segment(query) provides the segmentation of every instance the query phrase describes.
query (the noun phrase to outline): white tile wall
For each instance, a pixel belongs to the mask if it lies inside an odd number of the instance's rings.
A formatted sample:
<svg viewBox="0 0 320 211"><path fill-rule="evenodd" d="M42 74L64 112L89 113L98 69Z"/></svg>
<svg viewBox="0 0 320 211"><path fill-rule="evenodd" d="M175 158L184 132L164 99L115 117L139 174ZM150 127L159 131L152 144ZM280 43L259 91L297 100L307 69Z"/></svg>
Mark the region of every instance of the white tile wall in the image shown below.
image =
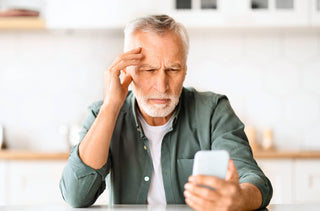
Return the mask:
<svg viewBox="0 0 320 211"><path fill-rule="evenodd" d="M261 134L264 129L271 128L274 133L274 141L277 148L286 149L320 149L320 142L318 135L320 120L320 86L319 82L320 76L320 50L319 46L320 36L318 32L305 30L278 30L255 29L251 30L208 30L191 32L191 49L189 61L189 77L186 82L204 90L210 90L227 94L235 111L246 124L255 127L261 142Z"/></svg>
<svg viewBox="0 0 320 211"><path fill-rule="evenodd" d="M253 29L249 30L190 30L191 47L188 64L188 75L184 85L226 94L229 98L234 109L241 119L248 125L255 127L260 135L263 129L270 128L274 131L274 140L276 147L284 149L320 149L320 142L318 134L320 130L320 56L320 36L318 32L305 30L293 30L289 31L268 29L262 30ZM21 32L0 32L0 123L5 126L5 136L9 146L13 148L20 148L48 150L62 150L68 148L64 137L59 132L59 126L64 125L81 124L85 116L87 107L91 102L101 99L103 95L103 71L122 50L122 32L117 31L75 31Z"/></svg>

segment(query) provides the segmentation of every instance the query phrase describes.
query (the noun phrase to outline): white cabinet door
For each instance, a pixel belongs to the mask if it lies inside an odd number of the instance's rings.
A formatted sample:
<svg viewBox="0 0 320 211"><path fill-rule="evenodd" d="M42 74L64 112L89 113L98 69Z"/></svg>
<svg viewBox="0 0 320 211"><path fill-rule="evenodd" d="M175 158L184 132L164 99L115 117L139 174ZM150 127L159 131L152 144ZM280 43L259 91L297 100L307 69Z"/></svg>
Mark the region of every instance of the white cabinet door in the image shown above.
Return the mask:
<svg viewBox="0 0 320 211"><path fill-rule="evenodd" d="M310 8L310 0L249 0L241 0L246 2L249 7L246 17L248 17L244 23L250 26L270 27L295 26L306 26L310 25L309 19L310 13L309 6Z"/></svg>
<svg viewBox="0 0 320 211"><path fill-rule="evenodd" d="M319 203L320 201L320 161L319 159L311 160L303 160L299 159L301 160L296 160L295 167L295 172L296 178L295 176L294 184L296 188L295 193L295 198L296 202L301 203L315 202Z"/></svg>
<svg viewBox="0 0 320 211"><path fill-rule="evenodd" d="M280 204L293 203L293 193L294 189L292 185L293 183L293 178L294 168L293 164L294 162L290 159L278 159L280 160L275 159L269 160L271 159L258 159L257 161L259 165L271 182L273 187L273 197L271 201L271 204Z"/></svg>
<svg viewBox="0 0 320 211"><path fill-rule="evenodd" d="M298 26L310 26L310 20L311 6L313 9L313 20L319 20L319 0L219 0L211 1L215 2L216 8L201 8L201 4L208 0L191 0L192 9L176 9L177 0L155 0L151 1L147 0L119 0L115 1L101 0L46 0L44 15L49 29L92 29L123 28L127 22L136 17L151 14L159 14L164 13L170 15L188 27L267 27Z"/></svg>
<svg viewBox="0 0 320 211"><path fill-rule="evenodd" d="M7 192L6 194L7 186L7 182L6 184L8 170L7 169L7 163L4 161L0 160L0 206L2 205L6 205L7 203Z"/></svg>
<svg viewBox="0 0 320 211"><path fill-rule="evenodd" d="M171 1L167 0L163 1L158 0L154 1L142 0L134 0L136 1L128 0L77 0L46 0L45 16L48 29L94 29L117 28L124 28L127 22L138 16L154 13L159 13L164 12L169 9Z"/></svg>
<svg viewBox="0 0 320 211"><path fill-rule="evenodd" d="M186 24L187 27L262 27L303 26L310 26L310 8L311 0L236 0L238 1L230 0L216 0L216 9L201 9L200 6L202 0L192 0L192 9L187 10L175 9L172 16Z"/></svg>
<svg viewBox="0 0 320 211"><path fill-rule="evenodd" d="M109 27L122 24L122 15L115 19L115 15L119 13L119 6L118 1L114 1L94 0L90 1L86 0L47 0L46 3L45 16L47 27L50 29L87 29Z"/></svg>
<svg viewBox="0 0 320 211"><path fill-rule="evenodd" d="M314 26L320 26L320 0L311 0L311 25Z"/></svg>
<svg viewBox="0 0 320 211"><path fill-rule="evenodd" d="M64 204L59 188L59 182L61 175L63 169L67 161L7 161L9 165L8 166L8 178L7 178L9 199L8 200L8 205L20 205L43 204Z"/></svg>
<svg viewBox="0 0 320 211"><path fill-rule="evenodd" d="M188 28L209 27L226 27L231 26L232 22L226 18L227 10L229 8L233 8L231 4L230 5L230 0L216 0L216 8L202 9L201 6L201 0L191 0L192 4L191 5L192 9L178 9L177 7L176 0L171 0L172 2L171 8L166 12L171 16L184 25ZM232 3L237 4L238 0Z"/></svg>

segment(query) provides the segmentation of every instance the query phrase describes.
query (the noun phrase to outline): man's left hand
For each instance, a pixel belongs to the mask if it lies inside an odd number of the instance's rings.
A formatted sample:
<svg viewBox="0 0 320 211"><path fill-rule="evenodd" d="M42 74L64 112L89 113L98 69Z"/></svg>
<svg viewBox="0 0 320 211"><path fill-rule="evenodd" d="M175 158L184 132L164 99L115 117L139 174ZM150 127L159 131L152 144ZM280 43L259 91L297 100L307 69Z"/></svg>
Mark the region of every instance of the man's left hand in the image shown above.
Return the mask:
<svg viewBox="0 0 320 211"><path fill-rule="evenodd" d="M239 176L235 166L231 158L229 161L227 173L226 180L211 176L198 175L189 177L189 182L185 184L185 190L184 194L186 203L192 208L196 210L241 210L244 208L243 203L243 193L239 183ZM208 188L199 186L200 185L204 185L213 188L213 190Z"/></svg>

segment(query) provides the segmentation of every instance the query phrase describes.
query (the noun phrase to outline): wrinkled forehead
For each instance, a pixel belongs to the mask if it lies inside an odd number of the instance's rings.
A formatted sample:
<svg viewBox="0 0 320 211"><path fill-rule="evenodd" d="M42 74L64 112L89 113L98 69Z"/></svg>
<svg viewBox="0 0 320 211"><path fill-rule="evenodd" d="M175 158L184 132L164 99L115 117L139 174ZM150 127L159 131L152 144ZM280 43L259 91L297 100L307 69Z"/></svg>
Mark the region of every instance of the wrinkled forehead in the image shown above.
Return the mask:
<svg viewBox="0 0 320 211"><path fill-rule="evenodd" d="M186 61L185 54L182 41L180 37L177 33L170 31L165 32L161 34L157 34L152 32L145 32L137 31L131 36L129 44L129 50L134 48L141 47L142 49L142 53L146 60L151 59L158 59L160 58L165 59L168 61L175 60L179 60L183 63L187 62Z"/></svg>

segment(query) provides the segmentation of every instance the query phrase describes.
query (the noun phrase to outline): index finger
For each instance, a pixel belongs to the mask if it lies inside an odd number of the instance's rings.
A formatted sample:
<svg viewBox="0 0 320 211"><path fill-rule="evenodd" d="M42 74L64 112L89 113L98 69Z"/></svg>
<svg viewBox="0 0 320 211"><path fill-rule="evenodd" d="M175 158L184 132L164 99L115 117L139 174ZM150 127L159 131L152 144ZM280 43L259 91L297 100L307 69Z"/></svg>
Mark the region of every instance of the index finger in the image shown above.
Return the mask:
<svg viewBox="0 0 320 211"><path fill-rule="evenodd" d="M190 176L188 181L194 184L208 186L215 189L221 189L227 185L229 184L224 180L217 177L212 176L200 175L196 175L194 176Z"/></svg>
<svg viewBox="0 0 320 211"><path fill-rule="evenodd" d="M108 70L112 71L118 71L122 70L127 67L136 65L140 62L143 57L143 56L141 53L141 48L139 47L126 52L122 54L117 56Z"/></svg>
<svg viewBox="0 0 320 211"><path fill-rule="evenodd" d="M121 62L123 60L138 60L142 59L143 55L142 54L142 48L140 47L136 48L135 48L129 51L125 52L117 57L116 61L119 62Z"/></svg>
<svg viewBox="0 0 320 211"><path fill-rule="evenodd" d="M136 47L138 48L135 48L125 52L123 53L140 53L142 49L141 47Z"/></svg>

